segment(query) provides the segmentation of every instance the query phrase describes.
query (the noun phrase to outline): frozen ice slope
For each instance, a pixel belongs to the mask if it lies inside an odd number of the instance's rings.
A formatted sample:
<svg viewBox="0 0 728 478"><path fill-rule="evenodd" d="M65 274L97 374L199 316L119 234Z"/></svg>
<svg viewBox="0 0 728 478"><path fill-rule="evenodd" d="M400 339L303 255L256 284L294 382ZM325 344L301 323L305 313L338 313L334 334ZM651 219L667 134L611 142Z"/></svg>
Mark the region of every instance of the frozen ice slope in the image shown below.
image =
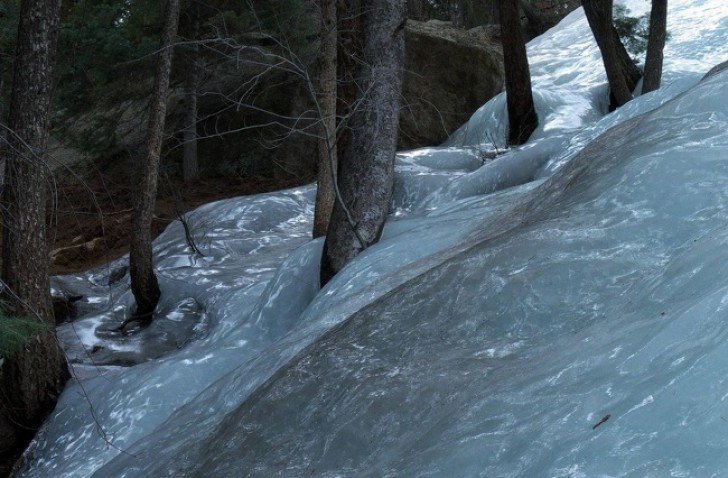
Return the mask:
<svg viewBox="0 0 728 478"><path fill-rule="evenodd" d="M123 337L108 330L129 312L128 278L107 286L120 261L82 276L57 278L54 286L84 293L88 316L58 329L97 418L76 383L68 386L57 408L29 450L23 476L427 476L723 476L728 470L728 83L728 70L701 82L702 74L728 57L728 9L723 0L671 0L665 86L604 117L606 90L600 59L580 10L528 46L542 127L525 147L484 162L482 153L504 132L504 98L494 97L443 147L404 153L398 159L394 211L381 242L361 255L322 291L316 287L321 241L309 241L313 187L212 203L190 214L190 221L205 258L188 252L179 225L172 225L154 244L163 293L160 315L150 328ZM631 8L644 10L644 1L631 1Z"/></svg>

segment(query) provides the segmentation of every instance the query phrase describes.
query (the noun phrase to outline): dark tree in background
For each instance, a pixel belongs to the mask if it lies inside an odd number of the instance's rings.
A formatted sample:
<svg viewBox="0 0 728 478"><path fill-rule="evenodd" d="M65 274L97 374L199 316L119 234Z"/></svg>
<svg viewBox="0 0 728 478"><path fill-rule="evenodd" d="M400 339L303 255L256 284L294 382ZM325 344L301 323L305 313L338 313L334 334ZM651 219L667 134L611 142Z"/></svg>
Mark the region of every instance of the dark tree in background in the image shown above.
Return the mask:
<svg viewBox="0 0 728 478"><path fill-rule="evenodd" d="M615 47L619 68L626 84L628 89L633 93L642 76L642 72L637 65L635 61L628 51L617 30L613 24L612 29L613 44ZM615 103L614 96L610 95L611 104L610 105L612 111L617 107Z"/></svg>
<svg viewBox="0 0 728 478"><path fill-rule="evenodd" d="M197 98L202 68L200 63L199 46L196 42L199 38L200 24L199 3L195 0L190 0L185 12L187 41L192 42L185 46L184 54L186 62L184 67L185 75L184 93L185 109L183 140L183 179L185 183L191 183L198 179L199 175L198 158L198 136L197 132L198 106Z"/></svg>
<svg viewBox="0 0 728 478"><path fill-rule="evenodd" d="M46 191L48 175L48 158L46 152L50 119L55 52L59 25L60 0L24 0L21 5L8 126L7 141L2 150L6 166L3 199L3 228L2 267L4 314L36 319L47 326L6 359L0 369L0 475L4 475L32 437L44 418L54 405L68 375L66 362L56 342L48 272L49 259L46 241Z"/></svg>
<svg viewBox="0 0 728 478"><path fill-rule="evenodd" d="M336 202L325 241L321 269L321 285L325 284L353 258L366 248L379 240L388 212L392 194L394 161L397 141L404 59L404 30L406 19L406 0L374 0L365 3L361 15L363 27L363 59L358 76L359 98L360 104L354 112L351 122L351 135L340 161L339 183L345 208Z"/></svg>
<svg viewBox="0 0 728 478"><path fill-rule="evenodd" d="M509 122L508 143L512 145L520 145L526 142L538 125L538 118L535 108L532 93L530 73L524 36L520 26L519 0L500 0L500 16L505 73L505 81Z"/></svg>
<svg viewBox="0 0 728 478"><path fill-rule="evenodd" d="M649 34L644 72L644 79L642 92L647 93L659 89L661 82L663 63L663 52L666 40L667 32L666 28L667 22L667 0L652 0L652 7L650 18Z"/></svg>
<svg viewBox="0 0 728 478"><path fill-rule="evenodd" d="M634 87L627 69L632 61L623 45L613 24L612 14L613 8L613 0L581 0L589 24L601 53L610 88L611 99L610 110L613 110L631 100Z"/></svg>
<svg viewBox="0 0 728 478"><path fill-rule="evenodd" d="M177 32L180 10L180 0L168 0L162 39L157 60L154 89L150 104L146 156L143 163L139 165L137 179L134 185L134 205L132 214L130 240L130 268L131 288L136 301L136 310L131 319L148 323L157 305L161 294L156 276L153 269L151 228L157 191L159 165L163 138L174 43Z"/></svg>
<svg viewBox="0 0 728 478"><path fill-rule="evenodd" d="M324 236L327 230L335 199L334 180L337 165L336 142L337 118L337 13L336 0L319 0L319 4L321 16L319 38L319 46L317 70L317 101L319 117L321 124L318 143L318 160L317 193L315 206L313 238Z"/></svg>

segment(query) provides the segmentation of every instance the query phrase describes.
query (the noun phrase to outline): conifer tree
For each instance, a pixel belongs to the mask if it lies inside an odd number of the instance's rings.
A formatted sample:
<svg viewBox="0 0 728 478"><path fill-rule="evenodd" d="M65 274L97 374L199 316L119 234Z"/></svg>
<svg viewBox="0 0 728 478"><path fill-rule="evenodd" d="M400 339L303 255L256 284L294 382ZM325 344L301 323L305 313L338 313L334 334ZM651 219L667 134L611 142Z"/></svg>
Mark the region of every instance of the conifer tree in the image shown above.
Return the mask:
<svg viewBox="0 0 728 478"><path fill-rule="evenodd" d="M136 176L130 238L130 268L131 288L136 301L136 309L132 317L122 324L122 328L130 322L149 322L158 303L161 294L152 261L152 233L151 229L156 198L160 158L164 132L170 76L173 54L173 45L177 32L180 10L180 0L167 0L165 22L160 49L157 55L157 62L153 95L150 104L146 155L139 167Z"/></svg>
<svg viewBox="0 0 728 478"><path fill-rule="evenodd" d="M21 5L6 143L1 151L6 164L2 203L3 218L2 271L3 312L0 316L0 327L9 327L11 320L35 321L40 325L31 338L4 357L0 372L0 475L5 475L54 404L69 374L65 359L56 342L48 272L49 259L46 241L46 193L48 169L47 149L56 47L59 26L60 0L24 0Z"/></svg>

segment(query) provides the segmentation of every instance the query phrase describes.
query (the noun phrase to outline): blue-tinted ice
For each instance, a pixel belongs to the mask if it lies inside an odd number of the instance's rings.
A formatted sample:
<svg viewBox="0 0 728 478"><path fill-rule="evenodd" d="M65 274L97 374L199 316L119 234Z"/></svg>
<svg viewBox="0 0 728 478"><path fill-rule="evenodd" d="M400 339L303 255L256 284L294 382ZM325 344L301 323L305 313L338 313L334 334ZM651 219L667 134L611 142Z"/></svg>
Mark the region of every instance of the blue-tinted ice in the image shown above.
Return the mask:
<svg viewBox="0 0 728 478"><path fill-rule="evenodd" d="M108 441L104 440L77 383L68 386L52 416L30 449L23 477L264 476L724 476L728 471L728 164L728 70L701 83L702 74L728 57L728 9L723 0L671 0L664 87L605 117L606 85L598 53L580 9L528 47L541 126L529 144L501 155L505 112L502 94L485 105L443 147L402 153L398 159L393 215L379 244L366 251L320 292L317 287L321 240L310 241L314 187L216 202L194 211L188 217L203 258L188 251L180 224L173 224L155 243L156 263L164 293L159 316L150 328L123 336L110 330L129 313L128 276L109 286L109 275L124 264L124 259L81 276L56 278L54 286L86 295L87 315L58 329ZM638 14L646 9L646 1L627 2Z"/></svg>

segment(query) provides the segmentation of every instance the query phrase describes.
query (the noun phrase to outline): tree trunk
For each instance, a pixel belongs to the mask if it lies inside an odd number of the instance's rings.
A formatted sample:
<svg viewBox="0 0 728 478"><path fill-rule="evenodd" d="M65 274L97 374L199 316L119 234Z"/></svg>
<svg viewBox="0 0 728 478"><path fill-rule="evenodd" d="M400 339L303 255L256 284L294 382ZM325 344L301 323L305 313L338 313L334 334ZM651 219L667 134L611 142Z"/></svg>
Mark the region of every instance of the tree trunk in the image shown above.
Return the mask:
<svg viewBox="0 0 728 478"><path fill-rule="evenodd" d="M667 0L652 0L652 8L650 18L649 36L647 48L643 86L642 90L643 94L659 89L661 82L663 63L663 54L666 38L667 8Z"/></svg>
<svg viewBox="0 0 728 478"><path fill-rule="evenodd" d="M623 55L618 54L618 48L623 46L614 28L612 18L613 0L581 0L589 24L601 53L610 88L611 99L610 111L615 109L631 100L633 88L630 88L625 70L625 63Z"/></svg>
<svg viewBox="0 0 728 478"><path fill-rule="evenodd" d="M350 141L341 159L339 185L347 211L339 202L335 204L324 247L321 270L321 284L325 284L354 257L367 247L379 241L388 212L392 194L395 151L397 142L404 58L404 30L406 19L406 0L373 0L366 3L366 7L362 13L364 32L363 62L357 82L359 86L358 103L353 116Z"/></svg>
<svg viewBox="0 0 728 478"><path fill-rule="evenodd" d="M519 6L518 0L500 0L500 14L507 100L509 123L508 143L512 145L520 145L526 142L538 125L538 117L536 113L532 95L530 73L525 43L520 23Z"/></svg>
<svg viewBox="0 0 728 478"><path fill-rule="evenodd" d="M631 56L630 56L615 27L613 25L612 30L612 34L615 47L621 70L624 76L627 87L632 93L635 90L637 85L642 77L642 73Z"/></svg>
<svg viewBox="0 0 728 478"><path fill-rule="evenodd" d="M337 41L338 45L337 58L337 79L338 83L337 100L337 116L342 123L336 126L340 129L336 146L337 154L337 160L342 157L349 143L351 133L350 120L351 106L356 103L357 91L356 77L359 65L363 62L362 55L363 48L362 43L363 35L361 14L363 10L360 0L337 0Z"/></svg>
<svg viewBox="0 0 728 478"><path fill-rule="evenodd" d="M161 294L153 268L151 228L157 190L158 173L161 149L163 140L169 82L173 53L173 43L176 37L180 8L180 0L168 0L163 36L157 62L154 92L150 104L146 158L139 168L136 182L138 186L134 198L134 204L131 223L130 254L130 268L131 288L136 301L136 309L134 316L144 323L150 321Z"/></svg>
<svg viewBox="0 0 728 478"><path fill-rule="evenodd" d="M199 47L195 42L186 47L187 62L184 91L185 103L185 111L183 141L183 179L186 185L195 181L199 178L197 129L198 111L197 97L201 73L201 67L199 55ZM189 40L194 42L198 40L200 27L199 14L199 6L196 0L191 0L188 12L189 30L188 34Z"/></svg>
<svg viewBox="0 0 728 478"><path fill-rule="evenodd" d="M450 16L451 22L453 27L460 28L465 27L465 9L464 2L461 0L450 3Z"/></svg>
<svg viewBox="0 0 728 478"><path fill-rule="evenodd" d="M46 214L47 148L55 52L59 21L60 0L28 0L22 2L8 125L12 132L7 134L8 143L4 149L6 165L3 205L2 278L6 286L3 290L4 310L11 315L36 318L48 326L48 331L31 339L0 366L0 475L4 475L25 447L45 417L52 409L68 375L65 359L56 342L48 272L49 259L46 240Z"/></svg>
<svg viewBox="0 0 728 478"><path fill-rule="evenodd" d="M313 238L324 236L327 230L335 199L334 182L337 158L336 148L337 104L337 16L335 0L320 0L321 16L320 46L318 68L318 97L319 113L321 124L318 143L318 181L314 220Z"/></svg>

